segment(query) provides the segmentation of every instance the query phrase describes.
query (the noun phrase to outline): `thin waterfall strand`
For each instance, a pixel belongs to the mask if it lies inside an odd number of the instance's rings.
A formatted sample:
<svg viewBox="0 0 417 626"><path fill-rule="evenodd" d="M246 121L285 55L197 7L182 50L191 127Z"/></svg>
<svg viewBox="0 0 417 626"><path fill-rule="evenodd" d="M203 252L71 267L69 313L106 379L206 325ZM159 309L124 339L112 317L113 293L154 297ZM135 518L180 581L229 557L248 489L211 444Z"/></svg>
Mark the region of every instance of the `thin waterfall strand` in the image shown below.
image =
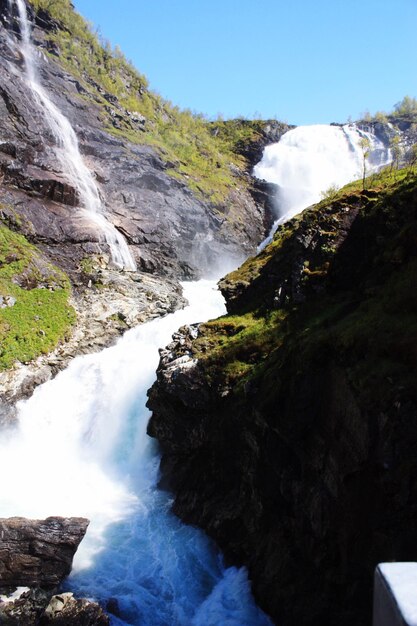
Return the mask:
<svg viewBox="0 0 417 626"><path fill-rule="evenodd" d="M40 107L57 143L56 155L63 171L73 183L78 192L83 208L81 214L97 226L105 241L109 247L114 264L127 270L136 271L136 265L124 237L104 216L102 204L97 186L91 173L83 161L80 151L77 137L69 121L59 110L50 99L47 93L40 84L37 74L35 52L32 42L26 5L24 0L9 0L9 5L12 9L14 1L19 13L21 37L20 50L24 60L27 83Z"/></svg>

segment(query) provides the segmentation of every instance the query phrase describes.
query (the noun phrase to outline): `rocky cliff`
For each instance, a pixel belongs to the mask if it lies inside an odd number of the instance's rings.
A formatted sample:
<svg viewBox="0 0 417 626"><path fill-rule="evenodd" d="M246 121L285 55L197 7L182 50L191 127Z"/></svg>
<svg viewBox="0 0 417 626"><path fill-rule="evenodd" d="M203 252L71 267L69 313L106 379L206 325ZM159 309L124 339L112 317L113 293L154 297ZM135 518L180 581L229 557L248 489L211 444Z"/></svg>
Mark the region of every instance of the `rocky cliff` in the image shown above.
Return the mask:
<svg viewBox="0 0 417 626"><path fill-rule="evenodd" d="M57 140L40 101L28 84L21 48L22 34L16 3L0 0L0 224L7 240L0 285L0 335L0 340L15 335L17 345L3 349L0 380L4 393L0 414L9 415L11 403L29 394L35 386L66 365L74 355L103 347L127 328L183 305L178 280L216 273L231 267L250 254L271 224L272 212L268 187L251 179L248 164L229 143L215 137L204 120L170 105L148 90L146 80L126 61L121 53L98 41L68 0L27 2L35 48L37 79L53 104L66 116L76 133L82 157L96 182L106 218L125 238L138 266L138 272L122 272L114 266L100 229L80 211L80 196L68 171L57 156ZM51 306L63 298L62 285L44 278L51 275L51 264L70 279L65 288L67 321L53 331L38 311L26 305L26 293L16 293L15 282L34 298L42 288L51 291ZM30 262L11 238L17 232L35 247ZM22 328L22 315L33 336L43 337L35 347ZM285 132L284 124L273 132ZM33 349L20 349L30 343Z"/></svg>
<svg viewBox="0 0 417 626"><path fill-rule="evenodd" d="M83 79L77 79L62 66L57 48L53 48L54 54L47 54L51 47L51 32L65 27L43 12L41 20L31 11L35 26L32 36L39 51L37 59L38 71L42 85L54 103L76 130L84 160L97 179L108 218L125 236L142 270L183 277L197 276L211 267L215 272L225 257L235 261L251 251L263 230L263 218L238 176L223 204L213 205L208 196L194 194L187 185L167 172L173 164L167 162L162 151L145 144L146 130L140 130L144 122L140 117L137 122L118 102L117 96L107 93L84 72ZM4 216L12 223L18 223L23 231L69 269L75 268L85 255L103 252L97 227L79 217L77 191L56 158L54 150L56 140L39 103L30 90L22 74L22 58L12 43L19 34L19 24L14 11L10 14L8 2L3 1L0 7L2 17L0 58L2 139L0 165L3 176L3 192ZM132 142L114 133L123 121L123 115L131 122ZM111 105L121 119L118 123L103 105L103 101Z"/></svg>
<svg viewBox="0 0 417 626"><path fill-rule="evenodd" d="M162 354L157 381L150 392L149 405L153 412L148 432L159 440L162 450L162 485L174 491L174 510L184 521L201 526L216 539L231 561L248 566L256 598L277 624L319 626L369 625L373 569L379 561L416 560L417 466L416 460L417 286L417 179L414 171L390 171L378 176L366 191L355 183L282 226L270 246L220 282L230 314L200 327L184 328Z"/></svg>

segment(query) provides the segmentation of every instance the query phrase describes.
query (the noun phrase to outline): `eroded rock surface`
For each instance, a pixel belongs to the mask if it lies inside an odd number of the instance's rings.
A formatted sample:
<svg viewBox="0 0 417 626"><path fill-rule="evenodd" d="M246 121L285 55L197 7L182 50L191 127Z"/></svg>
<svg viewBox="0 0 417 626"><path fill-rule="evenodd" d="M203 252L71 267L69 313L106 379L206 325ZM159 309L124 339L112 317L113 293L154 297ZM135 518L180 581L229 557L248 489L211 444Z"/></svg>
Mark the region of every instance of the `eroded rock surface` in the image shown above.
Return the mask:
<svg viewBox="0 0 417 626"><path fill-rule="evenodd" d="M0 520L0 592L7 592L10 588L19 587L40 587L46 590L56 588L70 572L73 558L78 547L86 532L89 522L83 518L69 518L51 517L44 520L28 520L24 518L9 518Z"/></svg>
<svg viewBox="0 0 417 626"><path fill-rule="evenodd" d="M59 66L59 59L48 58L41 51L48 48L48 17L46 13L34 28L33 37L40 50L37 60L40 82L56 106L70 121L76 132L85 163L93 173L102 197L104 210L108 218L126 238L141 269L165 275L198 276L209 271L220 272L225 261L236 264L252 251L264 232L264 215L237 176L236 187L227 200L216 206L192 193L185 183L175 179L168 172L170 166L155 149L148 145L140 145L108 132L108 116L93 90L89 92L88 81L84 86ZM77 191L56 156L56 141L52 134L42 106L27 85L19 52L12 44L16 36L5 27L18 27L10 17L1 25L0 62L0 117L2 124L0 147L0 170L2 174L2 201L4 218L15 224L34 241L41 243L55 261L59 258L63 264L103 250L101 233L79 210L80 201ZM142 132L143 121L130 113L131 130ZM114 124L117 129L116 115L129 115L113 97ZM3 17L8 13L7 3L2 9Z"/></svg>
<svg viewBox="0 0 417 626"><path fill-rule="evenodd" d="M49 624L83 626L106 626L110 621L102 609L94 602L83 599L75 599L71 593L55 594L56 590L70 572L74 555L87 530L89 522L83 518L50 517L44 520L31 520L24 518L14 518L0 519L0 595L0 624L7 626L36 626Z"/></svg>

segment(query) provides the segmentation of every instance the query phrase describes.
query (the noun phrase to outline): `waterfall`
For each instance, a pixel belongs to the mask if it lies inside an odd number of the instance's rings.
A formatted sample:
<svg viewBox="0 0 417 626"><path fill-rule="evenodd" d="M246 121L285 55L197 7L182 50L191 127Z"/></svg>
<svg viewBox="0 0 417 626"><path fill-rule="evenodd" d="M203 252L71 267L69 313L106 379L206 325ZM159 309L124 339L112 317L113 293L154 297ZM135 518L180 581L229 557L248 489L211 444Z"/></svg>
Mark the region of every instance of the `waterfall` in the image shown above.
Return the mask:
<svg viewBox="0 0 417 626"><path fill-rule="evenodd" d="M267 239L260 245L260 249L270 242L278 226L311 205L319 201L323 192L332 187L338 188L363 176L363 152L361 146L361 139L367 139L370 144L369 156L366 160L366 171L368 175L391 162L391 151L373 134L363 131L353 124L343 126L321 125L301 126L289 131L282 136L279 142L265 147L262 160L254 167L254 175L258 178L277 184L279 188L276 200L277 218Z"/></svg>
<svg viewBox="0 0 417 626"><path fill-rule="evenodd" d="M102 204L97 186L90 171L82 159L76 134L69 121L61 112L50 99L47 93L40 83L37 73L35 53L34 47L31 41L31 35L25 0L8 0L11 10L15 2L19 16L21 37L20 50L24 60L26 81L34 96L57 143L55 150L56 157L63 171L76 188L81 203L80 216L95 224L103 238L109 247L114 264L121 268L132 271L136 271L136 265L124 237L105 217Z"/></svg>
<svg viewBox="0 0 417 626"><path fill-rule="evenodd" d="M213 318L225 313L224 302L213 281L184 284L184 294L191 304L186 308L128 331L115 345L96 354L77 357L69 366L52 380L37 388L30 399L18 404L18 425L9 431L0 431L0 473L3 477L0 517L17 516L43 518L50 515L85 516L92 522L76 556L69 586L77 595L97 598L105 604L109 598L117 598L121 617L113 620L113 624L141 626L271 626L269 619L254 605L245 569L225 568L218 550L202 531L183 524L170 512L171 498L157 488L159 461L155 442L145 434L150 412L146 409L147 391L153 382L159 359L158 347L166 345L175 331L184 324Z"/></svg>

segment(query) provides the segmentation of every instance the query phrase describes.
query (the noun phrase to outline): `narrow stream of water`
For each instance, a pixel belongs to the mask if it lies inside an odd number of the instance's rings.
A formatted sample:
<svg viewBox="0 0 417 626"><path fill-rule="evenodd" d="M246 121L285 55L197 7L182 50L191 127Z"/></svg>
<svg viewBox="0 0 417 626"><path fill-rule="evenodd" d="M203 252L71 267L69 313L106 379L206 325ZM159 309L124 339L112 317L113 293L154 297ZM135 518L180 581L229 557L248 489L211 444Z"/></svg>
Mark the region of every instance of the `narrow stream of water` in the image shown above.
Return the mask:
<svg viewBox="0 0 417 626"><path fill-rule="evenodd" d="M132 271L136 270L136 265L126 241L123 236L105 216L99 190L92 174L84 162L79 149L78 139L74 130L69 121L52 101L48 93L41 84L38 75L36 50L31 40L31 30L25 0L8 0L9 9L12 14L15 5L18 11L21 39L15 42L24 60L24 77L34 97L37 106L42 113L56 141L54 151L64 173L77 191L82 206L78 209L79 217L94 225L98 234L102 237L109 247L114 264L124 269Z"/></svg>

